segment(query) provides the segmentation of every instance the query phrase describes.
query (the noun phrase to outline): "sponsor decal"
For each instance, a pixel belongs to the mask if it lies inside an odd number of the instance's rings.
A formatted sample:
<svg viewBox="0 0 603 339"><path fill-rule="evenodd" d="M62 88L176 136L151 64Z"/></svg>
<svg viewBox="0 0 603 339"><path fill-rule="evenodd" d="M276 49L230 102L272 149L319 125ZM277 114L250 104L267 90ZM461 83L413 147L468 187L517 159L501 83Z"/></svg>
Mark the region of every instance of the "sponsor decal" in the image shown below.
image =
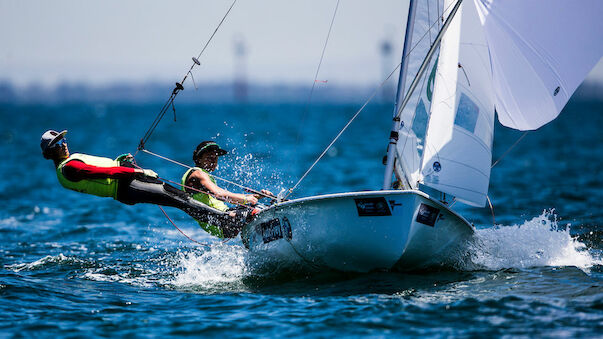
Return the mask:
<svg viewBox="0 0 603 339"><path fill-rule="evenodd" d="M292 239L292 231L290 223L287 217L283 217L282 222L282 228L284 235L288 241Z"/></svg>
<svg viewBox="0 0 603 339"><path fill-rule="evenodd" d="M281 224L278 218L277 219L273 219L266 222L262 223L258 226L263 239L263 243L268 243L283 238L283 233L281 228Z"/></svg>
<svg viewBox="0 0 603 339"><path fill-rule="evenodd" d="M417 222L424 224L428 226L434 227L436 221L440 210L434 207L422 203L419 207L416 219Z"/></svg>
<svg viewBox="0 0 603 339"><path fill-rule="evenodd" d="M354 199L355 201L359 217L360 216L390 216L391 214L388 204L384 197L378 197L374 198L360 198Z"/></svg>

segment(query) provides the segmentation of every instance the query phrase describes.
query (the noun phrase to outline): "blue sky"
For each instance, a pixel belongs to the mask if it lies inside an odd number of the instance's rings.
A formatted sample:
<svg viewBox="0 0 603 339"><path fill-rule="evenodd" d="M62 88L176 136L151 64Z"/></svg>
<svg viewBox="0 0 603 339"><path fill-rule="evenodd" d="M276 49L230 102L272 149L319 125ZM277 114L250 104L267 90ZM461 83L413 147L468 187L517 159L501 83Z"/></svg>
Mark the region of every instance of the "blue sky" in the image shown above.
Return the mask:
<svg viewBox="0 0 603 339"><path fill-rule="evenodd" d="M8 80L18 85L27 85L35 82L50 85L64 81L102 84L118 82L169 81L179 80L191 64L191 56L197 55L230 4L232 0L192 1L114 1L38 0L20 1L0 0L0 80ZM337 0L239 0L201 59L202 67L195 71L196 81L219 82L231 81L237 65L234 55L235 41L244 41L247 49L246 68L249 81L259 83L307 83L311 84ZM399 0L341 0L338 12L319 78L332 84L373 85L382 79L383 70L379 47L382 39L389 39L394 47L392 57L384 63L393 69L399 61L407 3ZM603 61L599 63L588 79L603 81Z"/></svg>

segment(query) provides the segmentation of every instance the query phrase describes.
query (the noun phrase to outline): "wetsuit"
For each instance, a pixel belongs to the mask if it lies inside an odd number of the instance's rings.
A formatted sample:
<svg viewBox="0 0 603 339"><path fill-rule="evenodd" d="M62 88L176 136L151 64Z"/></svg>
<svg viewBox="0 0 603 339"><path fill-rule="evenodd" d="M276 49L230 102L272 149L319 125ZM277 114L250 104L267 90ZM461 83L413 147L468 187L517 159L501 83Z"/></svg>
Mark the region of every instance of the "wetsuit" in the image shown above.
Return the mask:
<svg viewBox="0 0 603 339"><path fill-rule="evenodd" d="M118 162L110 159L75 153L60 163L57 167L57 176L60 183L65 187L80 192L105 197L111 197L123 203L131 205L138 203L148 203L179 208L196 220L224 226L237 222L226 213L210 207L192 199L189 195L159 180L137 173L129 162Z"/></svg>

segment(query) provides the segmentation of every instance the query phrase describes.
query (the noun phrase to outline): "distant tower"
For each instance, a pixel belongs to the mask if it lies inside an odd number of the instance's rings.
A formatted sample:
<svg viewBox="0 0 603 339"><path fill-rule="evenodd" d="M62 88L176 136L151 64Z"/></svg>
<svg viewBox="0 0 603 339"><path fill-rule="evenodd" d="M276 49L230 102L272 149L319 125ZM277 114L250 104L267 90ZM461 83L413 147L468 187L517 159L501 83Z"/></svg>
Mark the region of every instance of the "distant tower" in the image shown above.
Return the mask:
<svg viewBox="0 0 603 339"><path fill-rule="evenodd" d="M247 102L248 90L246 68L246 46L244 41L242 37L238 35L234 40L235 67L233 87L234 96L236 101L241 102Z"/></svg>
<svg viewBox="0 0 603 339"><path fill-rule="evenodd" d="M387 77L391 71L394 64L392 60L392 52L393 48L389 38L384 38L380 44L381 60L381 81L387 78ZM387 102L393 102L394 98L394 91L393 82L391 78L383 85L381 92L381 97L382 101Z"/></svg>

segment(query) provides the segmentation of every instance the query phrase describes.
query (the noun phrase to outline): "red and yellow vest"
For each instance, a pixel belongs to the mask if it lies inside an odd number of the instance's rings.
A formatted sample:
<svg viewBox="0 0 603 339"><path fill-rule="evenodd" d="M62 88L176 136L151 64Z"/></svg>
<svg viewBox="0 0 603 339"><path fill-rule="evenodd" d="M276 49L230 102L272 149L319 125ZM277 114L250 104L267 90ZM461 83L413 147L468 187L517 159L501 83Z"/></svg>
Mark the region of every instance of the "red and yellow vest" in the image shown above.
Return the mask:
<svg viewBox="0 0 603 339"><path fill-rule="evenodd" d="M71 160L78 160L83 162L86 164L101 167L112 167L119 166L118 162L109 158L93 156L78 153L74 153L64 160L57 166L56 171L57 177L61 185L66 188L79 192L104 197L111 197L115 199L119 180L110 178L98 179L84 179L76 182L68 180L63 174L62 171L63 167Z"/></svg>

